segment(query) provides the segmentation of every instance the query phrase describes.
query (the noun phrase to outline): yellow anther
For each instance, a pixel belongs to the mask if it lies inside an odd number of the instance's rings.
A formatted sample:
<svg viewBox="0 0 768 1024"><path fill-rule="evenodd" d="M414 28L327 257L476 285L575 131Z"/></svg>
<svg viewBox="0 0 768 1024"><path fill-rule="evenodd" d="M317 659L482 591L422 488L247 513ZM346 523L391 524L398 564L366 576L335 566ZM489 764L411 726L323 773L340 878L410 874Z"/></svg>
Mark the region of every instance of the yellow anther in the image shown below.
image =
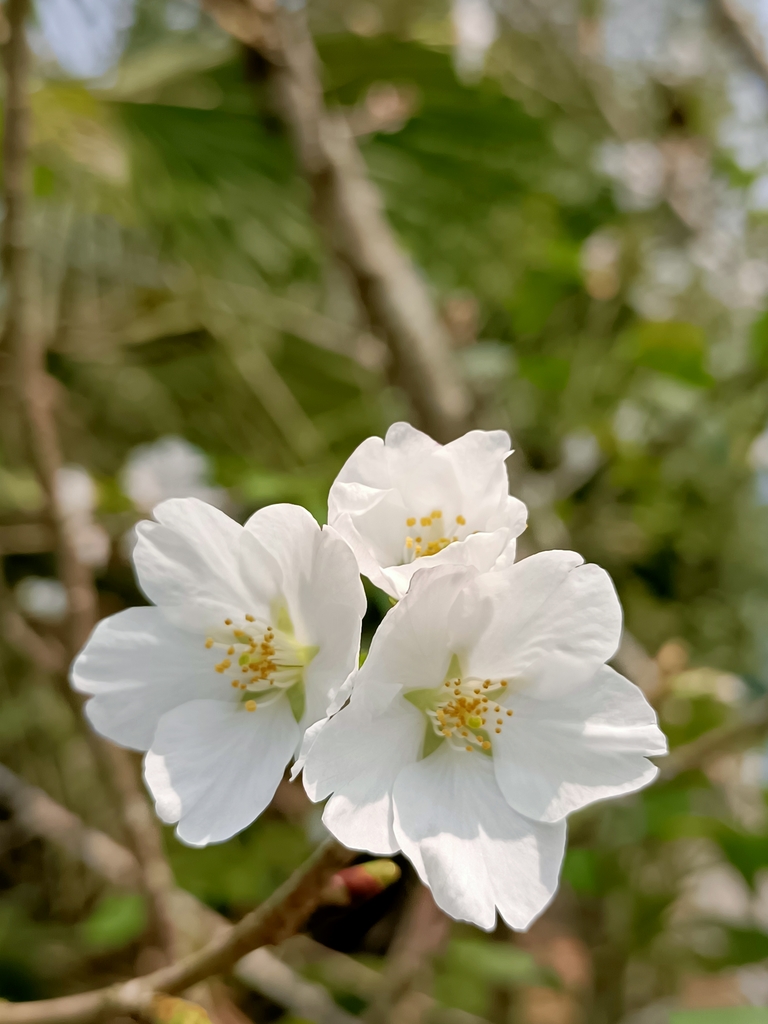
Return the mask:
<svg viewBox="0 0 768 1024"><path fill-rule="evenodd" d="M246 614L245 617L246 621L250 622L254 622L255 620L253 616L249 614Z"/></svg>
<svg viewBox="0 0 768 1024"><path fill-rule="evenodd" d="M224 620L224 624L228 626L231 625L232 625L232 620L228 618Z"/></svg>
<svg viewBox="0 0 768 1024"><path fill-rule="evenodd" d="M420 522L421 526L426 527L431 526L432 522L431 518L427 517L421 517Z"/></svg>
<svg viewBox="0 0 768 1024"><path fill-rule="evenodd" d="M431 518L436 519L438 519L442 518L442 511L440 510L433 510L431 513Z"/></svg>
<svg viewBox="0 0 768 1024"><path fill-rule="evenodd" d="M445 728L445 729L441 730L443 735L449 738L452 734L452 730Z"/></svg>
<svg viewBox="0 0 768 1024"><path fill-rule="evenodd" d="M503 719L499 718L496 721L498 725L501 725L503 723Z"/></svg>
<svg viewBox="0 0 768 1024"><path fill-rule="evenodd" d="M237 679L233 679L231 682L231 686L234 688L238 688L239 686Z"/></svg>
<svg viewBox="0 0 768 1024"><path fill-rule="evenodd" d="M248 667L249 666L245 665L241 668L241 672L245 672L244 673L248 671Z"/></svg>
<svg viewBox="0 0 768 1024"><path fill-rule="evenodd" d="M459 696L461 692L458 688L454 690L454 694L457 696Z"/></svg>
<svg viewBox="0 0 768 1024"><path fill-rule="evenodd" d="M214 644L214 640L210 637L206 639L205 643L205 647L208 649L212 648Z"/></svg>
<svg viewBox="0 0 768 1024"><path fill-rule="evenodd" d="M229 655L234 655L236 649L232 646L230 646L227 651L228 656Z"/></svg>
<svg viewBox="0 0 768 1024"><path fill-rule="evenodd" d="M466 520L464 516L463 515L460 515L456 516L456 523L460 525L466 525Z"/></svg>
<svg viewBox="0 0 768 1024"><path fill-rule="evenodd" d="M501 728L497 728L499 727L495 728L495 733L499 734L502 731Z"/></svg>
<svg viewBox="0 0 768 1024"><path fill-rule="evenodd" d="M406 521L406 525L409 527L415 526L416 524L416 518L414 517L408 517Z"/></svg>
<svg viewBox="0 0 768 1024"><path fill-rule="evenodd" d="M491 742L486 740L482 743L482 747L485 751L491 748Z"/></svg>
<svg viewBox="0 0 768 1024"><path fill-rule="evenodd" d="M415 549L415 555L417 556L421 555L422 549L420 545L417 545Z"/></svg>
<svg viewBox="0 0 768 1024"><path fill-rule="evenodd" d="M469 752L472 752L473 748L472 747L468 745L465 749Z"/></svg>
<svg viewBox="0 0 768 1024"><path fill-rule="evenodd" d="M475 688L473 692L477 695L479 695L481 692L479 688Z"/></svg>
<svg viewBox="0 0 768 1024"><path fill-rule="evenodd" d="M485 680L483 683L483 687L484 689L488 689L491 685L490 680Z"/></svg>
<svg viewBox="0 0 768 1024"><path fill-rule="evenodd" d="M408 536L406 539L405 544L406 548L411 549L414 545L412 537Z"/></svg>
<svg viewBox="0 0 768 1024"><path fill-rule="evenodd" d="M511 710L507 710L506 714L508 715L506 716L511 716L513 715L513 711Z"/></svg>
<svg viewBox="0 0 768 1024"><path fill-rule="evenodd" d="M257 704L255 700L249 700L245 702L245 707L246 711L251 712L255 711L257 707Z"/></svg>
<svg viewBox="0 0 768 1024"><path fill-rule="evenodd" d="M247 688L246 683L242 682L238 685L241 690L245 690Z"/></svg>
<svg viewBox="0 0 768 1024"><path fill-rule="evenodd" d="M422 542L422 538L421 536L417 536L415 539L415 540L417 544L421 544Z"/></svg>

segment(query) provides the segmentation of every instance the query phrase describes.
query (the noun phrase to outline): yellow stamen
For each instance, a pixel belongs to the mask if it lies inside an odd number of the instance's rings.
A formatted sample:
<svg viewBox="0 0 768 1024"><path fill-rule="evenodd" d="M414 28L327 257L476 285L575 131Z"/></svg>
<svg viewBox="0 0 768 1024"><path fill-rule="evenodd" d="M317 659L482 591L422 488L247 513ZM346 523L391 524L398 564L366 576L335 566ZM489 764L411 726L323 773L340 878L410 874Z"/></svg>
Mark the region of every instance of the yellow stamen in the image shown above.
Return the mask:
<svg viewBox="0 0 768 1024"><path fill-rule="evenodd" d="M414 545L414 543L412 537L408 536L406 539L405 544L406 548L411 549Z"/></svg>
<svg viewBox="0 0 768 1024"><path fill-rule="evenodd" d="M433 510L431 513L431 517L434 519L438 519L442 518L442 511L440 510Z"/></svg>
<svg viewBox="0 0 768 1024"><path fill-rule="evenodd" d="M246 711L251 712L255 711L257 707L257 702L253 700L249 700L245 702L245 707Z"/></svg>
<svg viewBox="0 0 768 1024"><path fill-rule="evenodd" d="M431 518L427 517L422 517L420 521L421 526L426 527L430 526L432 522Z"/></svg>
<svg viewBox="0 0 768 1024"><path fill-rule="evenodd" d="M466 520L464 516L463 515L460 515L456 516L456 523L460 525L466 525Z"/></svg>
<svg viewBox="0 0 768 1024"><path fill-rule="evenodd" d="M205 642L205 646L208 650L209 649L214 645L214 640L211 638L207 638Z"/></svg>
<svg viewBox="0 0 768 1024"><path fill-rule="evenodd" d="M255 620L253 616L249 614L245 614L245 619L250 622L254 622Z"/></svg>
<svg viewBox="0 0 768 1024"><path fill-rule="evenodd" d="M408 517L406 521L406 525L409 527L415 526L416 524L416 518L414 517Z"/></svg>
<svg viewBox="0 0 768 1024"><path fill-rule="evenodd" d="M224 620L225 625L230 626L228 625L232 625L232 620L228 618Z"/></svg>

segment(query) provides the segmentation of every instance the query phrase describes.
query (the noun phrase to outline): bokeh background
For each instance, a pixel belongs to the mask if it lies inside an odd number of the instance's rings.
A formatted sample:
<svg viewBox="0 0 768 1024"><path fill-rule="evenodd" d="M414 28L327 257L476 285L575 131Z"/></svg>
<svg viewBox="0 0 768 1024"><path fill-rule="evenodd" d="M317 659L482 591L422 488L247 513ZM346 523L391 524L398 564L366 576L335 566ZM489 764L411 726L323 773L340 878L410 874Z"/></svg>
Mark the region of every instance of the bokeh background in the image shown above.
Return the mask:
<svg viewBox="0 0 768 1024"><path fill-rule="evenodd" d="M628 636L616 662L652 699L673 747L715 737L650 790L576 815L558 898L528 934L485 934L458 924L428 959L421 981L442 1005L499 1024L650 1024L768 1020L768 985L768 839L765 695L768 691L768 4L763 0L439 0L310 0L307 15L321 59L326 104L345 115L399 243L413 261L442 319L453 362L473 400L472 423L512 434L511 488L531 509L522 548L572 547L611 572L624 604ZM385 342L315 224L311 192L270 94L263 58L236 41L192 0L36 0L32 22L32 229L47 366L65 464L57 474L57 499L79 559L95 573L102 616L143 601L129 568L133 524L165 497L197 495L241 520L270 501L297 501L323 522L328 487L353 447L398 419L420 420ZM91 824L121 839L113 798L65 685L24 644L62 644L68 596L58 578L44 496L29 462L17 416L7 402L0 458L0 544L5 574L5 635L0 644L0 762ZM148 913L144 897L112 885L33 830L0 791L0 996L19 1001L102 985L142 969ZM195 851L163 836L178 884L233 920L265 898L323 837L319 813L286 784L263 819L224 845ZM325 909L311 923L316 940L381 971L416 884L405 864L402 880L360 907ZM301 1020L262 992L230 978L227 1023ZM346 1014L366 1015L361 987L322 960L293 966L327 991ZM367 639L388 603L370 589Z"/></svg>

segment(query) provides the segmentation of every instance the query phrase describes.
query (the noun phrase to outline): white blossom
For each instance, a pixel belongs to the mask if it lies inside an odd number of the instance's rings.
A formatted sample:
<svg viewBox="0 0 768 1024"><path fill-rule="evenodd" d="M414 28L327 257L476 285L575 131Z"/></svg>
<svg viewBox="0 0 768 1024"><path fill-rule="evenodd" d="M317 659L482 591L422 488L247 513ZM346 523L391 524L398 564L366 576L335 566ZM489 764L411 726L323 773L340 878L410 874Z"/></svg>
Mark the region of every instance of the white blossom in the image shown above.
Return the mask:
<svg viewBox="0 0 768 1024"><path fill-rule="evenodd" d="M505 460L510 453L510 439L506 431L472 431L444 447L406 423L396 423L388 429L385 439L373 436L362 443L345 463L329 492L329 523L347 540L357 557L361 572L396 600L404 596L415 571L438 564L464 564L483 571L515 561L515 539L526 527L526 509L522 502L509 495Z"/></svg>
<svg viewBox="0 0 768 1024"><path fill-rule="evenodd" d="M100 622L73 666L72 686L91 696L85 712L97 731L126 747L146 751L145 778L164 822L178 822L177 835L190 846L222 841L249 825L267 806L307 727L325 716L331 700L357 663L364 596L353 553L331 527L320 529L308 511L293 505L274 505L256 512L243 526L196 498L167 500L154 510L156 522L140 522L133 558L141 589L157 607L133 607Z"/></svg>
<svg viewBox="0 0 768 1024"><path fill-rule="evenodd" d="M210 466L207 454L180 436L168 435L150 444L140 445L132 449L121 471L120 482L123 490L137 508L144 512L149 512L161 502L170 498L195 497L221 508L227 503L227 491L210 485Z"/></svg>
<svg viewBox="0 0 768 1024"><path fill-rule="evenodd" d="M605 664L617 648L621 627L621 608L608 574L571 552L552 551L534 555L502 570L481 574L470 568L441 566L417 574L406 597L387 614L355 679L349 704L316 730L304 764L304 784L313 801L332 795L324 811L324 824L345 845L383 855L402 850L445 912L489 930L495 923L495 907L512 928L525 929L553 897L564 851L566 815L596 800L633 791L653 780L658 770L645 757L666 751L666 742L641 691Z"/></svg>

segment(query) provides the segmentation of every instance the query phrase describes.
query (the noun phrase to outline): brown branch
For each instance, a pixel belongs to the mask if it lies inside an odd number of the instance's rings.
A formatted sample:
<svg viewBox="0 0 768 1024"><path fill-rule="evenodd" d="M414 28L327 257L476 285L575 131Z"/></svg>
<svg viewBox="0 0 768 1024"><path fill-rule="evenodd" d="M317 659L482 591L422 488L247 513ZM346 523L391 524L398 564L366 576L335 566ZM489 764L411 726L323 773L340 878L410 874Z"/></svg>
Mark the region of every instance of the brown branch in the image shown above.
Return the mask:
<svg viewBox="0 0 768 1024"><path fill-rule="evenodd" d="M13 834L14 843L32 836L47 840L83 863L112 884L133 889L141 886L142 877L139 863L130 851L100 831L87 827L79 817L63 807L42 791L26 782L0 764L0 797L14 813L13 823L20 835ZM349 1024L356 1019L339 1008L324 988L303 979L291 963L304 951L303 962L312 962L323 956L332 958L338 976L340 969L345 977L354 976L353 992L362 987L362 998L369 999L381 984L382 976L373 970L304 936L294 936L288 943L295 943L285 958L263 947L249 953L236 964L233 973L238 980L296 1015L319 1024ZM172 901L180 931L192 945L202 945L212 934L230 931L231 923L184 890L175 888ZM451 1017L452 1011L436 1008L437 1018L445 1024L477 1024L479 1018Z"/></svg>
<svg viewBox="0 0 768 1024"><path fill-rule="evenodd" d="M762 34L754 16L736 0L716 0L716 5L719 9L723 20L732 31L741 47L746 53L756 70L768 81L768 53L762 38Z"/></svg>
<svg viewBox="0 0 768 1024"><path fill-rule="evenodd" d="M239 962L234 972L237 978L247 983L248 978L243 976L243 971L249 972L255 985L258 979L258 973L253 973L253 964L259 959L275 954L285 963L298 970L310 965L318 969L324 983L332 989L350 993L367 1002L374 1000L385 982L384 975L349 956L327 947L305 935L296 935L285 942L272 954L266 949L249 954ZM433 1024L486 1024L484 1019L466 1011L442 1006L426 994L418 993L423 1003L426 1018Z"/></svg>
<svg viewBox="0 0 768 1024"><path fill-rule="evenodd" d="M312 191L313 212L335 257L349 270L372 327L381 333L395 360L400 383L406 392L423 427L440 441L449 441L467 429L472 409L471 396L453 360L448 336L418 271L397 240L384 214L382 198L368 175L367 168L345 117L329 111L324 103L317 53L303 12L290 12L270 0L206 0L207 9L226 31L259 52L268 61L276 103L292 135L299 163Z"/></svg>
<svg viewBox="0 0 768 1024"><path fill-rule="evenodd" d="M239 961L234 972L235 976L241 983L254 989L271 1000L287 1009L296 1017L319 1024L360 1024L360 1018L349 1013L339 1007L323 986L306 980L296 973L291 967L264 947L250 953Z"/></svg>
<svg viewBox="0 0 768 1024"><path fill-rule="evenodd" d="M44 332L35 315L36 269L33 265L29 239L29 166L30 120L29 93L30 53L24 29L30 0L9 0L7 11L9 35L5 51L6 99L3 146L4 166L3 195L5 206L2 257L8 292L4 347L11 357L30 452L45 499L47 516L54 532L59 576L68 596L67 642L69 658L78 653L98 618L98 596L90 569L79 561L68 523L57 494L57 476L63 462L52 401L54 388L45 368ZM166 893L173 880L163 858L160 833L143 796L130 755L109 745L106 752L117 790L122 798L125 824L144 876L144 887L150 899L156 929L168 960L174 960L173 927ZM11 625L19 635L21 623L11 618ZM72 705L79 712L79 703L73 694ZM96 757L104 760L97 748Z"/></svg>
<svg viewBox="0 0 768 1024"><path fill-rule="evenodd" d="M330 839L264 903L231 928L216 935L201 949L168 966L147 975L98 990L49 1000L0 1005L0 1024L88 1024L109 1016L147 1016L154 997L160 993L174 994L229 968L254 948L269 944L277 944L295 933L319 904L325 883L339 870L348 864L357 855Z"/></svg>

